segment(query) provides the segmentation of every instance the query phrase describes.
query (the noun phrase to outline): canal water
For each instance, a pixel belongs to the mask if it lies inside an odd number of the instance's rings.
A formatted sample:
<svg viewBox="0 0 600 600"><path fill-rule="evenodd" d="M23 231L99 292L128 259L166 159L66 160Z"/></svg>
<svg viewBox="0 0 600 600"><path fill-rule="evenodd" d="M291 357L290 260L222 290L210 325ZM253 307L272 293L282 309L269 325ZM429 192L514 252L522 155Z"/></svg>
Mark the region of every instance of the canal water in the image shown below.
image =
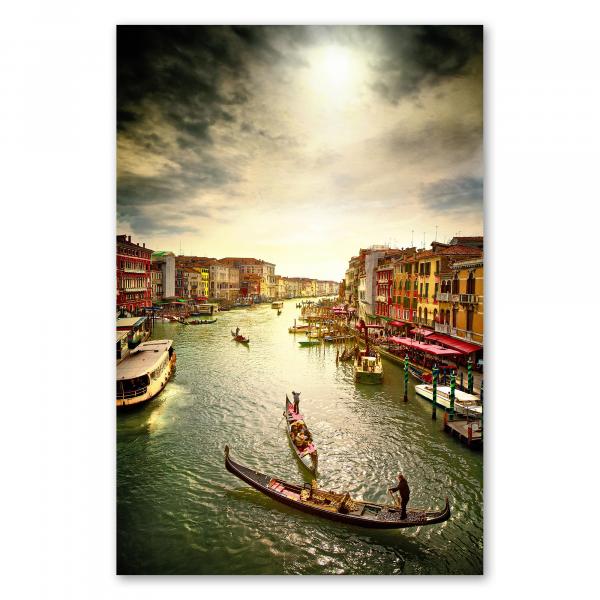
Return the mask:
<svg viewBox="0 0 600 600"><path fill-rule="evenodd" d="M437 421L431 420L431 404L414 394L414 380L410 380L409 402L403 403L403 369L384 360L384 384L372 386L354 384L351 364L336 365L334 345L300 348L297 342L306 336L289 334L288 329L300 312L294 299L285 302L281 316L267 304L218 314L216 324L193 326L162 322L155 325L153 339L172 338L177 355L177 373L159 397L136 411L117 415L117 571L122 574L482 574L483 568L483 453L468 449L443 431L443 411L439 408ZM310 481L289 446L282 416L286 392L301 391L301 408L319 451L319 487L350 492L353 497L389 503L388 491L399 469L406 475L412 492L409 506L441 508L448 494L453 516L444 524L405 530L376 531L330 522L295 510L267 498L225 470L223 449L228 444L234 459L257 470L295 482ZM249 347L233 342L229 331L237 326L251 339Z"/></svg>

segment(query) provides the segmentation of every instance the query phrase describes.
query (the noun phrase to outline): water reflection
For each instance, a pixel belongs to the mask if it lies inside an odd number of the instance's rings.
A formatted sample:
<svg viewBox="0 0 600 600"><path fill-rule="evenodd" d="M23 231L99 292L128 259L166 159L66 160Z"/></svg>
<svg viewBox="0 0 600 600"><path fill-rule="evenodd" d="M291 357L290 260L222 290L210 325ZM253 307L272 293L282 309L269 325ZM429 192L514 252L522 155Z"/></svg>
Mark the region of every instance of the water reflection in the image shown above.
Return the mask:
<svg viewBox="0 0 600 600"><path fill-rule="evenodd" d="M436 421L431 421L431 405L415 396L412 381L408 403L403 403L403 376L400 367L384 361L385 377L382 386L354 385L351 365L335 362L335 345L301 348L296 342L306 336L286 331L299 314L294 301L288 301L280 317L268 306L219 314L215 325L185 327L174 323L156 324L154 338L172 338L178 356L176 375L158 399L139 410L117 415L118 566L121 573L478 573L482 572L482 454L469 450L442 432L441 410ZM311 481L291 450L282 418L285 396L293 389L301 391L301 408L319 451L319 487L347 491L358 497L389 503L386 489L400 469L409 477L412 506L442 507L445 495L449 495L454 515L447 523L413 530L374 532L327 521L276 502L245 485L224 469L223 447L229 443L234 458L256 470L296 482ZM249 347L233 341L229 331L237 326L251 339Z"/></svg>

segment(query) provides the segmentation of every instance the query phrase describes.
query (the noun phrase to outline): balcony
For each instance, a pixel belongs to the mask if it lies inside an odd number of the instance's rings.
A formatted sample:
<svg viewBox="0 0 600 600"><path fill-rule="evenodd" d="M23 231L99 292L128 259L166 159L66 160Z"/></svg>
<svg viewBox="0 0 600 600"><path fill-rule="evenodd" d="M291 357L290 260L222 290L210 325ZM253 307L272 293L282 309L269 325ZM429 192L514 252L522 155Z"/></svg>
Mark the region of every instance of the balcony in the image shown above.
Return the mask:
<svg viewBox="0 0 600 600"><path fill-rule="evenodd" d="M448 323L435 323L435 331L441 333L447 334L452 336L456 336L456 334L457 330Z"/></svg>
<svg viewBox="0 0 600 600"><path fill-rule="evenodd" d="M475 294L460 294L460 297L459 302L463 304L475 304L478 302L477 297Z"/></svg>
<svg viewBox="0 0 600 600"><path fill-rule="evenodd" d="M134 292L142 292L146 291L147 288L144 286L140 286L142 287L125 288L120 291L127 293Z"/></svg>
<svg viewBox="0 0 600 600"><path fill-rule="evenodd" d="M439 302L449 302L450 300L450 293L446 292L442 293L443 292L438 292L436 296L436 300Z"/></svg>
<svg viewBox="0 0 600 600"><path fill-rule="evenodd" d="M450 301L453 302L458 303L460 295L458 294L451 294L450 297Z"/></svg>
<svg viewBox="0 0 600 600"><path fill-rule="evenodd" d="M148 272L147 271L143 266L139 266L137 267L125 267L124 266L123 271L127 273L136 273L140 274Z"/></svg>

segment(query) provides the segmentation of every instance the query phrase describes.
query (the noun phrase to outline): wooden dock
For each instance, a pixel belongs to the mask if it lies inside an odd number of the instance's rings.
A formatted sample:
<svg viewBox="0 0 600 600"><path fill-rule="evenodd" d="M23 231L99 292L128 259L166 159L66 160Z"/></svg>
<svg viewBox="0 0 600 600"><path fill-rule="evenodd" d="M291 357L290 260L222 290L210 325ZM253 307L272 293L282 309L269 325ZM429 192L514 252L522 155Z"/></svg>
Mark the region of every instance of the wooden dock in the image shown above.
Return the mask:
<svg viewBox="0 0 600 600"><path fill-rule="evenodd" d="M469 420L461 418L452 420L449 419L448 413L444 413L444 430L457 437L468 446L473 447L478 447L482 445L483 441L483 432L481 428L481 422L478 420L469 419Z"/></svg>

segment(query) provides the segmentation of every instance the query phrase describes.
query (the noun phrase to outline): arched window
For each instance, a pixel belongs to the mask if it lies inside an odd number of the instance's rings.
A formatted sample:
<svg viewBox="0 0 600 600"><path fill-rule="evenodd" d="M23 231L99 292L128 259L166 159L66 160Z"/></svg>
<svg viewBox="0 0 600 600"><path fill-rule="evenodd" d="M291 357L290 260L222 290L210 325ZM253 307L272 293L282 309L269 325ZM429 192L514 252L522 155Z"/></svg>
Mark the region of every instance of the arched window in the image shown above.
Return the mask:
<svg viewBox="0 0 600 600"><path fill-rule="evenodd" d="M475 277L473 272L472 270L469 274L467 281L467 286L466 293L469 294L475 294Z"/></svg>
<svg viewBox="0 0 600 600"><path fill-rule="evenodd" d="M433 321L436 322L437 322L437 319L438 313L437 309L434 309L433 312Z"/></svg>
<svg viewBox="0 0 600 600"><path fill-rule="evenodd" d="M422 309L420 306L418 309L418 318L421 319L422 313Z"/></svg>
<svg viewBox="0 0 600 600"><path fill-rule="evenodd" d="M457 272L454 276L452 283L452 294L459 294L460 292L460 283L458 275L458 273Z"/></svg>
<svg viewBox="0 0 600 600"><path fill-rule="evenodd" d="M424 316L424 320L427 321L428 315L428 310L425 306L423 314Z"/></svg>

